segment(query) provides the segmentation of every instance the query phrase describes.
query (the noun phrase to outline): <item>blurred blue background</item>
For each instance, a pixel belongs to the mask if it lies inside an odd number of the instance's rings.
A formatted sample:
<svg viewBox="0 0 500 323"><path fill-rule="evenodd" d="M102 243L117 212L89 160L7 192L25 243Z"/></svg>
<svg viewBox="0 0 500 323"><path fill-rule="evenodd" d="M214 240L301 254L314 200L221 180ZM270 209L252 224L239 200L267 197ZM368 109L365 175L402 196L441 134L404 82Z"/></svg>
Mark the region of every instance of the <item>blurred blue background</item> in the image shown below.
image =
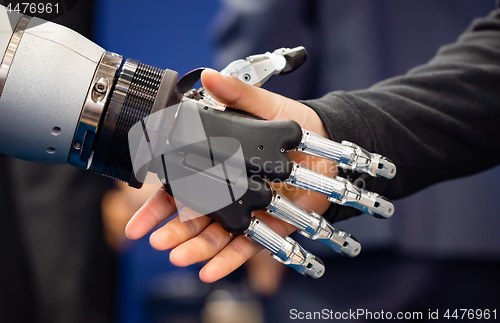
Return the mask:
<svg viewBox="0 0 500 323"><path fill-rule="evenodd" d="M306 310L365 308L376 310L402 310L438 306L483 306L478 300L485 298L498 302L500 282L496 276L500 254L499 230L500 219L496 202L500 189L500 169L496 168L478 175L437 185L397 203L397 212L393 219L383 222L367 216L355 218L340 225L359 238L365 250L358 259L347 260L329 256L330 252L306 241L300 241L327 261L327 274L319 281L304 280L292 272L286 272L283 288L271 297L262 297L249 290L244 274L236 274L215 287L200 283L197 277L197 266L186 269L175 268L168 262L168 253L151 250L147 238L124 245L121 251L118 316L119 322L200 322L206 309L207 298L214 290L221 289L252 306L263 311L266 322L285 322L290 308ZM494 6L493 0L385 0L381 1L359 0L354 1L316 0L225 0L159 1L99 0L96 4L96 42L107 49L154 66L176 70L181 75L200 66L222 68L232 60L282 47L306 46L310 54L308 63L295 73L283 78L275 77L266 88L297 99L315 98L331 90L352 90L366 87L380 80L403 73L409 69L432 58L439 46L454 41L475 17L486 15ZM329 288L339 291L333 295ZM227 296L217 294L220 300Z"/></svg>
<svg viewBox="0 0 500 323"><path fill-rule="evenodd" d="M121 0L97 0L95 10L95 28L94 32L96 42L110 51L114 51L128 58L132 58L163 69L169 68L177 71L182 75L193 69L203 66L211 66L213 62L213 43L210 36L211 25L220 6L218 0L175 1L171 0L164 1L152 0L139 1Z"/></svg>

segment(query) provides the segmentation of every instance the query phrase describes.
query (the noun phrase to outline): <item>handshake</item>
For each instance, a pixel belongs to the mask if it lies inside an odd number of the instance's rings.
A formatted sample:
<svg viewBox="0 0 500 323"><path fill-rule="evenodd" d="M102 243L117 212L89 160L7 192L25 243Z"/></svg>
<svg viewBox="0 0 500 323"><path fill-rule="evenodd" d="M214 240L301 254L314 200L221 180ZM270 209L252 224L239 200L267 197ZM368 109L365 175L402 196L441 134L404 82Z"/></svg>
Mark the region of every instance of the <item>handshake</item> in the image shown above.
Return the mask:
<svg viewBox="0 0 500 323"><path fill-rule="evenodd" d="M138 239L177 212L177 217L155 231L150 238L152 246L160 250L172 249L171 260L175 265L185 266L212 258L200 271L202 281L213 282L229 274L258 252L262 246L269 250L275 259L305 275L318 278L324 274L325 269L321 260L303 248L287 235L298 229L301 234L311 239L321 241L339 253L353 258L359 254L362 246L349 234L335 228L321 215L334 203L355 208L379 218L390 218L395 207L385 198L356 186L338 175L337 167L369 174L374 177L393 178L396 173L396 166L388 159L345 141L338 143L328 139L328 134L319 116L306 105L259 88L274 74L285 74L294 70L305 62L307 53L303 47L291 49L279 49L272 53L257 55L233 62L220 73L207 69L195 70L181 79L177 85L177 92L181 94L175 103L137 123L129 132L129 143L135 174L142 172L145 168L156 173L163 185L132 218L125 229L129 239ZM204 87L198 90L191 89L200 77Z"/></svg>

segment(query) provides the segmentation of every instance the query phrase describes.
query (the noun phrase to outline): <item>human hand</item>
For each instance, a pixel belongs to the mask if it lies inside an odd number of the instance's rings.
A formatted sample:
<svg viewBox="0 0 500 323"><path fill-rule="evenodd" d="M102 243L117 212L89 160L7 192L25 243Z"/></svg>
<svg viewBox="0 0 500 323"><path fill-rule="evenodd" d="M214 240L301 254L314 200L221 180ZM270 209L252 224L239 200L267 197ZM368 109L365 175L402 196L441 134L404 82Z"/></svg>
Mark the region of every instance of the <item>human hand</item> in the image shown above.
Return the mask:
<svg viewBox="0 0 500 323"><path fill-rule="evenodd" d="M263 248L242 235L234 238L217 223L212 223L211 219L205 216L183 222L177 217L154 232L150 238L151 245L158 250L173 249L170 255L171 262L178 266L185 266L211 259L200 271L200 279L206 282L213 282L226 276L244 263ZM303 128L327 137L326 131L319 117L312 109L301 103L244 83L233 77L225 77L213 70L205 70L202 75L202 84L219 102L236 109L242 110L269 120L293 119ZM174 199L162 188L155 193L133 217L127 225L126 234L129 239L139 239L177 211L175 205ZM279 193L286 196L297 206L307 211L312 210L322 215L330 205L325 195L305 190L280 185L274 187ZM294 161L328 177L337 175L336 163L321 158L305 155L299 152L289 152L290 156ZM293 226L274 218L259 210L253 213L280 235L285 236L297 229Z"/></svg>

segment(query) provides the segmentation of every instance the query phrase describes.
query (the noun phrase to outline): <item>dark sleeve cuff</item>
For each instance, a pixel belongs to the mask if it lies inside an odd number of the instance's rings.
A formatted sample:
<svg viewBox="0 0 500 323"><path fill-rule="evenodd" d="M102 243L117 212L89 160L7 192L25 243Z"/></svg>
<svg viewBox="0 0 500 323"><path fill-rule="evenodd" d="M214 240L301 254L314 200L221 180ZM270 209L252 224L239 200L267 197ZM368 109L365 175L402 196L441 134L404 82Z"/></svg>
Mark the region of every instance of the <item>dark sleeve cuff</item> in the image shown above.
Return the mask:
<svg viewBox="0 0 500 323"><path fill-rule="evenodd" d="M373 150L374 144L373 136L368 125L361 116L359 110L353 102L351 102L345 92L331 92L320 99L314 100L300 101L304 104L308 106L316 112L322 121L331 139L338 142L345 140L355 143L368 150Z"/></svg>

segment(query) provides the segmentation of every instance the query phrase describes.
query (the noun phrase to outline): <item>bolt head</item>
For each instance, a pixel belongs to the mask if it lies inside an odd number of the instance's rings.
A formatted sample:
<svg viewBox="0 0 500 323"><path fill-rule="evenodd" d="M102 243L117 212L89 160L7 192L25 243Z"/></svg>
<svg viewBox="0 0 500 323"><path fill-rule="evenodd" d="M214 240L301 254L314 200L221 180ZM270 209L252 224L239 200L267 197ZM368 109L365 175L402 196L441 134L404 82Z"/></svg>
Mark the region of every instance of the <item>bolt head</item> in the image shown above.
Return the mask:
<svg viewBox="0 0 500 323"><path fill-rule="evenodd" d="M94 89L97 92L101 94L105 94L107 91L107 85L103 83L99 82L95 84Z"/></svg>

